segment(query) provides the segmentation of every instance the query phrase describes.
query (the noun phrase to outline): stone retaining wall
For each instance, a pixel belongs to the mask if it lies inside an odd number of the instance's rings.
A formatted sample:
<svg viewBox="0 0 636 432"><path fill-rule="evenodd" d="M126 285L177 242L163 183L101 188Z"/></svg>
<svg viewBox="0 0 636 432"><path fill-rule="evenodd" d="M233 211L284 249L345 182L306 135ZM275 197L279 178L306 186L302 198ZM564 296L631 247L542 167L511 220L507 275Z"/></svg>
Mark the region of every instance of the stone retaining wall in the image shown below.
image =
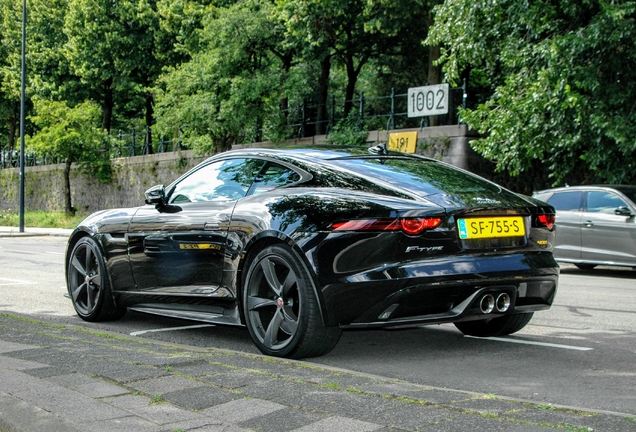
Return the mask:
<svg viewBox="0 0 636 432"><path fill-rule="evenodd" d="M143 205L144 191L156 184L169 184L179 176L206 158L194 156L191 151L173 152L113 159L113 181L108 184L99 183L96 179L80 172L77 166L73 166L71 173L71 188L72 204L78 211L91 212L107 208L128 207ZM464 125L402 130L398 132L418 131L418 145L417 153L445 161L454 165L486 176L490 176L490 164L477 155L470 147L469 141L476 136L470 133ZM59 211L64 210L63 180L64 164L32 167L25 167L25 209L30 210ZM0 169L0 211L19 211L19 169ZM291 141L289 143L299 146L326 143L325 135ZM374 131L369 134L369 144L388 141L387 131ZM271 147L272 143L256 143L234 147Z"/></svg>

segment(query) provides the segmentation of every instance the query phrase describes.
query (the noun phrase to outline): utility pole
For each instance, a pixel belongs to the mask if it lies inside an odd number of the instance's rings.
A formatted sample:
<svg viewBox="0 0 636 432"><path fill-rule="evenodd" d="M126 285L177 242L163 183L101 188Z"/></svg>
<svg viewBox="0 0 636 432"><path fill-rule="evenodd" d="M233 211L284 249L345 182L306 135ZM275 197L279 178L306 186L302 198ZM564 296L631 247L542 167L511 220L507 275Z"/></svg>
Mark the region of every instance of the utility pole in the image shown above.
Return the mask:
<svg viewBox="0 0 636 432"><path fill-rule="evenodd" d="M24 225L25 199L24 195L25 185L25 104L25 90L26 68L26 0L23 0L22 23L21 74L21 91L20 114L20 174L19 197L20 203L19 226L19 232L24 232Z"/></svg>

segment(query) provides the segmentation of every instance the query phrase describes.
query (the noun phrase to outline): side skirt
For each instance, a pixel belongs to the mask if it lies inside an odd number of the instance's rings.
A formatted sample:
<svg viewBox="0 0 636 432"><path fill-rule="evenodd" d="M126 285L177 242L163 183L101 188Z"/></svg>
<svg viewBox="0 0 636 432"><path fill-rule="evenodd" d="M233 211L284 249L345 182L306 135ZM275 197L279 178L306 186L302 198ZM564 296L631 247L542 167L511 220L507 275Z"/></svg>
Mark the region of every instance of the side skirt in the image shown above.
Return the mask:
<svg viewBox="0 0 636 432"><path fill-rule="evenodd" d="M189 310L171 307L166 309L165 305L140 304L128 308L129 310L144 313L173 318L183 319L214 324L234 326L239 326L243 327L244 325L241 321L238 309L234 308L233 309L225 308L220 313L216 313L208 311L199 311L188 309Z"/></svg>

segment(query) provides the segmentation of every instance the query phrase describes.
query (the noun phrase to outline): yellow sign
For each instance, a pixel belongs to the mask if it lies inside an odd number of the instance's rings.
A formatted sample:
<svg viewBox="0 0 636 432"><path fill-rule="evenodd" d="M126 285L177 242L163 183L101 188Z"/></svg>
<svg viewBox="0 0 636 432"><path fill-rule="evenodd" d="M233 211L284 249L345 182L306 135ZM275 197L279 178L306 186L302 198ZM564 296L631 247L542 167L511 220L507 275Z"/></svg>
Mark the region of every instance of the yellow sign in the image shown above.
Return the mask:
<svg viewBox="0 0 636 432"><path fill-rule="evenodd" d="M405 153L415 153L416 149L417 141L417 131L410 132L390 133L388 149L394 151Z"/></svg>

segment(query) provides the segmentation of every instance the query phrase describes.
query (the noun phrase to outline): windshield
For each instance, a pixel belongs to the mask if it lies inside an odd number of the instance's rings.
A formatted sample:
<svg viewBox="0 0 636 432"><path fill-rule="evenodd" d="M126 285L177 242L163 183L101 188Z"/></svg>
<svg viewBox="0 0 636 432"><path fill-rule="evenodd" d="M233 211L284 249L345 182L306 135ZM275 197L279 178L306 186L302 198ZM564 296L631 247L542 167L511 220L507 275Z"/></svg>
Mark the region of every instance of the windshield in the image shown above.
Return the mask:
<svg viewBox="0 0 636 432"><path fill-rule="evenodd" d="M626 196L634 203L636 203L636 187L622 186L618 187L615 188L618 190Z"/></svg>

